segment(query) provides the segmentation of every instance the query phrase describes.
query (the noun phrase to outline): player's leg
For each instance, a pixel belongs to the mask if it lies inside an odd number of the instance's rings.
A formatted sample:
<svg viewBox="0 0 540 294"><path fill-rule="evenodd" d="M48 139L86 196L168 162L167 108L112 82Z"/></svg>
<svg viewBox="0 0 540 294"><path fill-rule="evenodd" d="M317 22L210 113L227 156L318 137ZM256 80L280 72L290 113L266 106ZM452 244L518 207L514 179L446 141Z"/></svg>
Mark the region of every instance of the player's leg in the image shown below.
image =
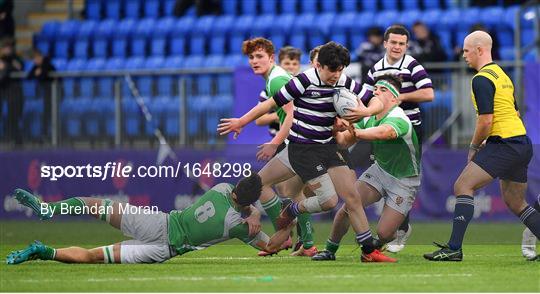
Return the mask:
<svg viewBox="0 0 540 294"><path fill-rule="evenodd" d="M18 201L21 204L31 208L41 219L48 219L56 215L91 215L110 224L115 228L120 229L120 227L122 216L120 204L110 200L97 198L85 197L73 197L60 201L47 203L43 202L33 194L21 189L15 189L15 197Z"/></svg>
<svg viewBox="0 0 540 294"><path fill-rule="evenodd" d="M119 243L112 245L89 249L78 247L72 247L55 249L38 241L35 241L23 250L15 251L9 254L6 259L8 264L17 264L28 261L37 259L44 260L53 260L65 263L114 263L115 261L120 262L120 245Z"/></svg>
<svg viewBox="0 0 540 294"><path fill-rule="evenodd" d="M276 184L292 178L295 174L292 170L287 167L279 158L287 155L287 148L286 148L269 161L258 173L261 178L263 186L260 199L261 204L271 221L276 231L278 230L276 220L280 213L281 209L281 202L276 194L271 187ZM291 197L288 195L281 195L286 196Z"/></svg>
<svg viewBox="0 0 540 294"><path fill-rule="evenodd" d="M540 213L525 202L525 198L527 187L527 183L523 183L506 180L501 180L500 185L503 198L506 204L513 213L518 216L525 226L538 238L540 238Z"/></svg>
<svg viewBox="0 0 540 294"><path fill-rule="evenodd" d="M441 249L429 254L424 254L425 259L436 261L462 261L462 252L461 248L466 230L469 223L472 219L474 211L474 203L473 192L482 187L488 184L493 180L492 176L474 162L470 161L467 165L454 184L454 195L456 195L456 202L454 210L452 233L447 245L438 245Z"/></svg>
<svg viewBox="0 0 540 294"><path fill-rule="evenodd" d="M325 249L313 257L312 260L320 261L325 260L335 260L335 254L339 247L340 242L347 232L350 226L348 213L346 205L343 205L335 215L330 235L326 243ZM356 188L362 197L362 202L365 208L381 199L381 196L376 188L363 181L360 180L356 182Z"/></svg>
<svg viewBox="0 0 540 294"><path fill-rule="evenodd" d="M539 257L538 256L536 252L536 245L538 238L534 235L530 229L526 227L522 234L522 244L521 251L522 249L522 254L527 260L531 260L531 261L535 260ZM537 212L540 212L540 196L539 194L538 199L535 200L533 207Z"/></svg>

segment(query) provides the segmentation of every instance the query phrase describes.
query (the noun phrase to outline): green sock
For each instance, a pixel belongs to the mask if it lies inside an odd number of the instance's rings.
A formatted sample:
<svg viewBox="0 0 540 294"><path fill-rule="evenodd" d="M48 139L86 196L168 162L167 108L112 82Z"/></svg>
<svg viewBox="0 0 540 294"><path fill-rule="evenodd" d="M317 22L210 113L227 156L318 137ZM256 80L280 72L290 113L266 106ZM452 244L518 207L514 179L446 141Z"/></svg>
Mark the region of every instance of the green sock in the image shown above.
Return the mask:
<svg viewBox="0 0 540 294"><path fill-rule="evenodd" d="M43 260L53 260L55 257L56 253L56 249L53 248L48 246L44 245L45 249L45 251L39 253L39 258Z"/></svg>
<svg viewBox="0 0 540 294"><path fill-rule="evenodd" d="M311 214L309 213L302 213L297 217L299 226L300 226L300 233L301 231L300 239L303 243L303 248L306 249L312 248L314 244L313 239L312 229L311 222Z"/></svg>
<svg viewBox="0 0 540 294"><path fill-rule="evenodd" d="M86 205L86 203L81 199L77 197L73 197L68 199L56 202L48 203L49 209L54 209L54 215L60 214L64 209L64 211L68 210L69 214L75 215L83 213L83 209Z"/></svg>
<svg viewBox="0 0 540 294"><path fill-rule="evenodd" d="M326 247L325 249L335 254L337 251L339 247L339 243L333 242L332 240L328 239L326 242Z"/></svg>
<svg viewBox="0 0 540 294"><path fill-rule="evenodd" d="M275 230L276 231L278 230L276 221L280 213L281 209L281 202L279 198L280 197L274 196L272 199L265 203L261 203L263 208L267 214L270 219Z"/></svg>

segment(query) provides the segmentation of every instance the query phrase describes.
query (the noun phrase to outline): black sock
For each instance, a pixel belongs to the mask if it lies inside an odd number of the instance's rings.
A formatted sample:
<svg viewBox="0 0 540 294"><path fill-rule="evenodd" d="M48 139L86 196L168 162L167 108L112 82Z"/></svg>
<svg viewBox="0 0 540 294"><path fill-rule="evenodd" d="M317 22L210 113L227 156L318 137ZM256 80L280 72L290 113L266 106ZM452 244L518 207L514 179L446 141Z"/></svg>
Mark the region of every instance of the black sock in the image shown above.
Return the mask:
<svg viewBox="0 0 540 294"><path fill-rule="evenodd" d="M529 205L519 213L519 216L522 223L525 224L536 237L540 239L540 212L537 211L530 206Z"/></svg>
<svg viewBox="0 0 540 294"><path fill-rule="evenodd" d="M399 230L403 230L403 231L407 232L409 228L409 214L408 212L404 220L401 224L399 228Z"/></svg>
<svg viewBox="0 0 540 294"><path fill-rule="evenodd" d="M463 240L467 227L473 216L474 212L474 199L472 196L464 195L460 195L456 197L456 201L453 222L452 234L448 243L449 247L453 250L459 250L462 246Z"/></svg>
<svg viewBox="0 0 540 294"><path fill-rule="evenodd" d="M372 253L376 248L374 244L374 238L373 238L370 230L366 231L367 232L357 234L355 238L357 243L361 245L362 252L368 254Z"/></svg>

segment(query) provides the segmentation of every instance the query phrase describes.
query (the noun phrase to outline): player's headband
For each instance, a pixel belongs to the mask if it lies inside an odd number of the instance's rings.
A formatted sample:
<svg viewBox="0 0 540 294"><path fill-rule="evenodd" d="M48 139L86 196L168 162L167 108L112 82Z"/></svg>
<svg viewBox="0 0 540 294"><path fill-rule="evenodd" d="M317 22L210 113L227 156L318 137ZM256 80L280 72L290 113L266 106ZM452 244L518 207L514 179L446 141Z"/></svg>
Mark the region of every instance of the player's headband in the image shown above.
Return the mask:
<svg viewBox="0 0 540 294"><path fill-rule="evenodd" d="M374 85L377 86L381 86L386 88L397 98L399 95L399 93L395 87L387 81L385 80L380 80Z"/></svg>

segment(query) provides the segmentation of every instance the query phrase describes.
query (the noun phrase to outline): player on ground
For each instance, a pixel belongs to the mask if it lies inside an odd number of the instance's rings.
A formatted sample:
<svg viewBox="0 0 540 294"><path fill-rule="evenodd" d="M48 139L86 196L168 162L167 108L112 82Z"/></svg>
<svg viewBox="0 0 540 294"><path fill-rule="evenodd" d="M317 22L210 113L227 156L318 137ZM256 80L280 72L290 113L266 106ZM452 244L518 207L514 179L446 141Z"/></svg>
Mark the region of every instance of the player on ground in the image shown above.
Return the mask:
<svg viewBox="0 0 540 294"><path fill-rule="evenodd" d="M266 100L276 94L292 77L288 72L274 63L274 48L272 42L263 38L255 38L243 42L243 53L248 56L250 65L255 73L264 77L266 84L265 88ZM271 142L261 145L256 157L260 160L267 160L273 157L277 151L284 149L286 145L286 139L292 123L292 103L277 108L275 114L279 118L280 128L274 137ZM311 218L310 214L306 213L298 217L298 224L303 234L304 248L310 257L318 251L313 245L313 241L311 225ZM281 202L278 196L271 194L263 194L261 198L261 203L263 208L267 213L273 224L277 232L276 220L281 208ZM298 179L294 179L277 184L276 189L280 195L287 195L292 198L301 193L303 183ZM300 54L299 50L292 47L288 47L280 51L279 59L290 68L298 70L299 64ZM257 255L264 256L272 254L271 252L262 251ZM286 247L291 247L293 240L287 240ZM296 253L295 255L304 255L302 250L300 254ZM265 116L271 116L274 114L265 114Z"/></svg>
<svg viewBox="0 0 540 294"><path fill-rule="evenodd" d="M433 101L434 97L432 82L423 66L419 63L411 56L406 54L410 37L410 34L405 27L398 25L393 25L386 30L384 37L384 46L386 50L385 56L380 60L370 69L364 82L360 96L363 100L373 95L373 87L375 82L375 78L382 75L391 74L399 76L402 80L399 99L401 102L400 106L405 112L412 123L418 138L421 156L421 151L423 136L421 115L419 105L419 103ZM408 214L397 233L397 238L387 245L387 250L391 252L399 252L404 248L407 240L412 232L411 226L409 224L409 216ZM353 112L344 118L350 121L358 121L360 116Z"/></svg>
<svg viewBox="0 0 540 294"><path fill-rule="evenodd" d="M472 101L478 115L474 134L471 142L466 166L454 184L454 192L456 199L453 221L452 233L447 245L435 244L441 248L432 253L424 254L425 259L436 261L461 261L463 257L462 248L463 239L468 225L473 216L474 208L474 192L490 183L496 178L500 178L500 187L503 199L508 207L525 225L536 237L540 237L540 213L526 203L525 196L527 188L527 169L533 154L532 143L526 134L526 130L521 120L514 96L514 87L512 82L505 72L497 64L493 63L491 54L492 42L490 35L482 31L474 31L465 38L463 48L463 57L470 67L478 71L472 80Z"/></svg>
<svg viewBox="0 0 540 294"><path fill-rule="evenodd" d="M190 251L199 250L228 239L237 238L257 249L263 249L271 252L279 250L280 245L288 238L292 225L280 231L270 238L260 230L259 211L251 205L258 200L262 186L260 177L255 174L238 182L236 186L224 183L216 185L189 207L182 211L161 212L153 213L149 210L143 210L138 213L131 213L131 209L122 210L129 204L123 204L104 199L81 197L77 197L53 203L43 203L35 196L21 189L15 191L16 199L22 204L29 207L42 219L47 219L61 212L62 207L74 214L90 214L104 221L133 239L111 245L88 249L74 247L55 249L36 241L25 249L12 252L7 257L7 264L16 264L35 259L52 260L69 263L150 263L163 262L173 257ZM252 212L250 225L241 215L243 211Z"/></svg>
<svg viewBox="0 0 540 294"><path fill-rule="evenodd" d="M372 236L359 195L354 186L355 179L351 175L344 159L339 155L337 146L332 136L332 126L337 115L333 105L333 97L336 87L359 91L359 85L342 73L344 69L350 62L350 54L346 48L334 42L329 42L321 47L315 69L311 68L295 77L290 81L273 97L255 107L242 117L222 119L217 131L222 135L232 132L238 135L244 126L267 112L276 106L281 106L293 101L295 107L293 124L288 137L289 143L287 147L269 162L259 173L263 182L263 193L273 193L270 187L274 184L288 179L298 174L313 196L298 203L289 204L283 209L277 222L279 227L283 227L290 223L295 217L304 212L316 213L333 209L338 201L338 195L344 199L350 212L351 223L356 233L356 241L362 245L362 251L374 261L384 261L384 255L375 250L379 244ZM370 101L367 108L360 103L364 116L371 116L373 105L380 106Z"/></svg>
<svg viewBox="0 0 540 294"><path fill-rule="evenodd" d="M348 146L352 145L358 140L372 141L375 163L362 174L357 182L357 189L362 197L362 204L366 207L384 198L384 207L378 223L377 231L380 242L386 243L395 239L398 228L405 218L411 208L420 184L420 164L419 144L412 123L400 107L398 98L401 82L397 77L390 75L383 75L375 79L374 95L384 103L384 109L381 113L364 119L355 124L353 129L346 130L336 135L338 142ZM339 246L339 243L348 230L347 211L345 207L341 207L335 218L331 234L326 246L326 250L320 252L311 259L316 261L329 260L335 260L335 254ZM388 261L395 261L393 258Z"/></svg>

